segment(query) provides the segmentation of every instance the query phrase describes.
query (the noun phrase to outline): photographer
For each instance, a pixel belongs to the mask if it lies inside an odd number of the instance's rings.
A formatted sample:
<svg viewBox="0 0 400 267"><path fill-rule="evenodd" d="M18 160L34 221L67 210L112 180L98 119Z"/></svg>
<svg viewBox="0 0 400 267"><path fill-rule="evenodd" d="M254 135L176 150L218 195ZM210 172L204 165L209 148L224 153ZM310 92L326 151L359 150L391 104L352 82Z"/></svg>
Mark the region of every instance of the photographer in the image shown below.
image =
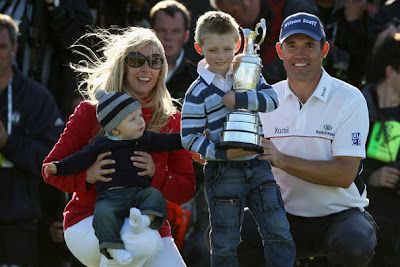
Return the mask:
<svg viewBox="0 0 400 267"><path fill-rule="evenodd" d="M330 75L345 81L361 89L361 85L364 78L366 58L365 54L368 54L368 30L370 22L369 16L366 10L366 0L307 0L314 8L313 13L318 16L323 23L327 39L330 45L330 51L323 63L323 67Z"/></svg>
<svg viewBox="0 0 400 267"><path fill-rule="evenodd" d="M364 170L361 175L368 186L368 195L370 203L367 209L373 216L379 228L377 235L378 241L374 257L370 266L400 266L400 187L399 183L400 167L399 149L400 145L400 32L393 33L390 28L380 34L386 36L376 48L371 60L367 76L370 80L368 85L362 90L367 102L369 110L370 122L369 138L366 145L367 157L364 162Z"/></svg>
<svg viewBox="0 0 400 267"><path fill-rule="evenodd" d="M371 50L374 45L378 35L383 31L392 26L396 27L400 30L400 0L394 1L387 1L379 7L378 11L372 18L370 22L368 32L369 46Z"/></svg>

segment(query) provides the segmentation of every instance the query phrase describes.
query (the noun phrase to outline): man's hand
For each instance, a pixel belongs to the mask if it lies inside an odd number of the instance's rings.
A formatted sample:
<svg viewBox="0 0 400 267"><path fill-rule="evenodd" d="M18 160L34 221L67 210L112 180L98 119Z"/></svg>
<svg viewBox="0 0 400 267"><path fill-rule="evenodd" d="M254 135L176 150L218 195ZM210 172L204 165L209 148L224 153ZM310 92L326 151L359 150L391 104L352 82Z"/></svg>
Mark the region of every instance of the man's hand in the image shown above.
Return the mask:
<svg viewBox="0 0 400 267"><path fill-rule="evenodd" d="M223 102L225 106L229 109L233 109L235 106L235 92L231 90L227 92L223 97Z"/></svg>
<svg viewBox="0 0 400 267"><path fill-rule="evenodd" d="M275 146L271 141L265 138L262 138L262 145L264 149L264 153L258 158L261 160L268 160L271 162L272 166L279 168L283 166L284 160L284 154L280 153Z"/></svg>
<svg viewBox="0 0 400 267"><path fill-rule="evenodd" d="M0 149L2 149L6 143L8 139L8 134L6 129L1 121L0 122Z"/></svg>

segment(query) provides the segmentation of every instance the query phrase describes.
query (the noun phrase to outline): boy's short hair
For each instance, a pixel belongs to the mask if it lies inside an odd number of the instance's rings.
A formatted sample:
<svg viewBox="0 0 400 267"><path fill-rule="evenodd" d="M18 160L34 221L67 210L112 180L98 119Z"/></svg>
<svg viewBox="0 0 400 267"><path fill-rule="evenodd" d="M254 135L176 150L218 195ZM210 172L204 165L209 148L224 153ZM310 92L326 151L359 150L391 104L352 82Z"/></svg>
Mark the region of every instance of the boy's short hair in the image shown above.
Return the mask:
<svg viewBox="0 0 400 267"><path fill-rule="evenodd" d="M196 24L195 35L194 39L196 43L200 46L204 44L204 39L207 34L215 34L226 35L224 34L231 35L234 39L237 43L240 39L239 26L235 19L230 15L226 13L219 11L208 11L199 17Z"/></svg>

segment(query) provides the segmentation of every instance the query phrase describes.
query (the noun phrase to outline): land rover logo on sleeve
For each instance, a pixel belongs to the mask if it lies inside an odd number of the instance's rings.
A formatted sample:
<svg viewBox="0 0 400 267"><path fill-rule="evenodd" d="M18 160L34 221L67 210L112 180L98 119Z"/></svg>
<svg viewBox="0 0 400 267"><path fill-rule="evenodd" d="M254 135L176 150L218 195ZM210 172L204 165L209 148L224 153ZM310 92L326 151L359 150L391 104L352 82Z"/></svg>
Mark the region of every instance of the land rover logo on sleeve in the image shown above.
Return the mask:
<svg viewBox="0 0 400 267"><path fill-rule="evenodd" d="M352 145L355 146L361 146L361 134L359 132L355 132L353 133L352 134Z"/></svg>

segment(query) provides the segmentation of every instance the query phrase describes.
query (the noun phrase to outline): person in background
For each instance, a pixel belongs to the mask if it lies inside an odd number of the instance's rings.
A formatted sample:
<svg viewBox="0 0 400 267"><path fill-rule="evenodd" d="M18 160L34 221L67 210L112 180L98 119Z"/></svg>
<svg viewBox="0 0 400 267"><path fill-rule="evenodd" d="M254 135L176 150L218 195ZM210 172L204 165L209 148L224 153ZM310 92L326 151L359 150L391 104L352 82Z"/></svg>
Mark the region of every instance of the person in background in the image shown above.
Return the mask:
<svg viewBox="0 0 400 267"><path fill-rule="evenodd" d="M87 0L88 3L93 15L95 24L96 25L103 28L108 28L116 26L122 27L135 26L146 27L150 27L149 16L149 12L151 8L158 0Z"/></svg>
<svg viewBox="0 0 400 267"><path fill-rule="evenodd" d="M188 41L185 45L184 47L186 55L186 57L190 59L192 61L197 64L202 58L202 56L198 54L194 48L194 31L196 24L196 18L208 11L212 10L213 8L211 6L209 1L200 1L184 0L180 0L181 3L185 5L188 10L190 11L192 19L190 29L190 36Z"/></svg>
<svg viewBox="0 0 400 267"><path fill-rule="evenodd" d="M46 163L60 160L80 150L91 141L100 132L99 123L96 117L96 106L95 93L100 90L108 92L123 92L135 98L141 105L147 130L158 132L180 132L180 112L176 110L165 84L168 67L162 44L151 29L136 27L127 27L116 33L100 28L82 37L84 39L94 35L102 41L102 56L97 57L90 47L86 47L89 57L87 62L72 67L83 76L81 82L82 94L89 99L82 102L76 109L59 140L44 161ZM83 264L90 266L115 266L116 262L108 259L99 252L99 242L94 233L93 224L93 212L97 194L96 189L98 181L106 182L111 180L106 177L115 171L113 161L105 158L111 153L102 153L86 171L71 176L46 177L42 171L45 181L64 191L74 192L71 200L66 207L64 213L65 240L69 249ZM137 175L150 177L152 186L159 190L167 200L181 204L186 202L193 196L195 185L191 153L186 150L148 154L144 151L132 151L132 161L135 167L142 169ZM148 258L158 252L153 232L144 231L138 235L133 233L126 217L121 230L121 238L127 251L132 254L133 259ZM167 220L159 230L163 244L163 249L157 255L151 266L161 266L176 267L185 265L171 237L171 230ZM154 55L161 55L163 59L161 68L155 65L159 59Z"/></svg>
<svg viewBox="0 0 400 267"><path fill-rule="evenodd" d="M367 0L306 0L313 8L313 14L317 15L324 26L327 39L330 45L330 51L323 63L324 69L332 76L345 81L355 86L361 90L362 85L365 81L365 77L367 58L369 52L368 39L368 31L371 21L370 16L366 9L367 4Z"/></svg>
<svg viewBox="0 0 400 267"><path fill-rule="evenodd" d="M276 45L276 50L285 67L288 79L273 85L281 101L280 107L273 112L260 114L264 132L263 144L264 152L260 159L270 160L276 180L280 186L290 226L290 230L296 245L296 259L320 256L326 256L328 266L367 266L373 257L376 244L376 226L371 216L365 209L368 205L367 189L359 174L362 169L361 159L365 157L365 144L368 133L368 109L365 99L359 89L329 75L321 65L329 50L329 45L321 21L314 15L302 12L291 15L281 25L280 41Z"/></svg>
<svg viewBox="0 0 400 267"><path fill-rule="evenodd" d="M259 54L262 60L263 67L262 72L265 79L270 84L286 79L286 74L281 61L278 57L275 50L275 45L279 38L279 30L283 20L288 16L294 13L302 11L307 12L311 12L312 10L311 6L305 1L299 0L210 0L210 3L213 8L218 9L233 16L238 23L243 28L250 28L251 30L255 30L255 25L259 22L261 18L265 18L267 25L267 32L266 37L260 48ZM258 41L260 37L256 39Z"/></svg>
<svg viewBox="0 0 400 267"><path fill-rule="evenodd" d="M399 156L400 140L400 31L387 35L384 30L381 34L386 36L381 43L377 46L369 64L368 83L362 91L367 101L370 121L369 137L366 144L367 156L364 162L364 169L361 176L368 185L368 195L370 203L367 209L373 216L379 227L377 234L378 240L374 258L369 266L373 267L384 266L400 266L400 160ZM386 31L392 32L390 27Z"/></svg>
<svg viewBox="0 0 400 267"><path fill-rule="evenodd" d="M153 29L163 45L168 63L167 88L173 98L179 99L183 102L184 95L191 84L197 77L196 64L194 63L186 57L183 47L188 40L190 35L189 28L190 30L191 17L190 13L184 5L174 0L164 0L166 1L161 1L154 5L150 11L150 18L151 28Z"/></svg>
<svg viewBox="0 0 400 267"><path fill-rule="evenodd" d="M19 48L19 52L16 58L16 62L22 73L39 82L51 92L65 120L72 114L75 107L74 101L77 96L76 91L77 91L76 78L73 72L67 65L71 62L77 63L80 59L78 55L73 53L69 48L86 30L86 26L94 23L89 9L86 0L10 0L0 2L0 12L4 13L14 18L14 20L19 22L20 34L18 40Z"/></svg>
<svg viewBox="0 0 400 267"><path fill-rule="evenodd" d="M381 37L380 33L387 30L385 29L392 27L400 29L400 0L389 0L387 1L381 1L382 3L378 7L377 13L373 15L369 26L368 33L369 44L370 50L370 55L373 48L376 44L376 40Z"/></svg>
<svg viewBox="0 0 400 267"><path fill-rule="evenodd" d="M84 267L73 255L66 246L64 238L62 213L67 203L70 199L70 194L61 191L42 180L40 193L42 212L42 218L39 227L39 267L51 267L55 266L60 267Z"/></svg>
<svg viewBox="0 0 400 267"><path fill-rule="evenodd" d="M238 266L236 250L240 242L240 231L244 208L248 206L256 220L265 245L264 250L265 261L268 266L289 266L293 265L295 254L295 247L290 232L278 186L271 172L269 161L258 160L256 152L245 150L241 148L219 148L218 144L226 117L234 109L244 108L254 112L260 111L269 112L276 109L279 105L279 100L274 89L265 82L261 74L254 90L250 90L242 93L233 91L233 66L232 61L240 46L240 40L239 27L233 17L226 13L219 11L209 11L198 18L195 34L195 50L205 58L198 63L198 72L200 77L194 81L186 94L182 112L182 145L193 152L198 153L205 159L204 173L207 197L209 207L211 228L210 237L212 266Z"/></svg>
<svg viewBox="0 0 400 267"><path fill-rule="evenodd" d="M38 230L42 215L40 190L42 181L41 176L41 163L61 134L64 124L59 110L52 96L45 87L23 74L12 62L17 55L18 47L17 39L19 30L15 21L9 16L5 14L0 14L0 178L0 186L1 190L0 199L0 265L38 266Z"/></svg>

